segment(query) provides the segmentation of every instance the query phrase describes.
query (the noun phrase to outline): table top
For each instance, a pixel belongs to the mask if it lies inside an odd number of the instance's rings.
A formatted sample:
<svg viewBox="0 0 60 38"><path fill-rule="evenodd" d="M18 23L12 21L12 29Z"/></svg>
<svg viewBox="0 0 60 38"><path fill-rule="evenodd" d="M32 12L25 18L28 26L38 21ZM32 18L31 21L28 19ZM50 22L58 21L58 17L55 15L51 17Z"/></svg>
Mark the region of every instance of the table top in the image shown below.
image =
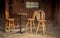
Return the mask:
<svg viewBox="0 0 60 38"><path fill-rule="evenodd" d="M27 15L27 13L17 13L17 15Z"/></svg>

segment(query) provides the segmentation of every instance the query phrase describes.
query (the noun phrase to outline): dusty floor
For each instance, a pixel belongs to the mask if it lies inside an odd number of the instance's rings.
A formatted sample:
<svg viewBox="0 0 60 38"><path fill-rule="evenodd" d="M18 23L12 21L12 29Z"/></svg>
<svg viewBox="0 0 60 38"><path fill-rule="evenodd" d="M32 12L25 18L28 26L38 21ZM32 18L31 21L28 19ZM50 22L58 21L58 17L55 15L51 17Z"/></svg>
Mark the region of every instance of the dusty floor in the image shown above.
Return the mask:
<svg viewBox="0 0 60 38"><path fill-rule="evenodd" d="M42 30L41 32L40 30L36 36L35 32L32 33L28 32L24 32L23 34L17 33L8 33L1 31L0 32L0 38L60 38L60 27L53 27L53 24L51 22L47 22L46 26L47 25L48 25L47 28L45 36L42 34Z"/></svg>
<svg viewBox="0 0 60 38"><path fill-rule="evenodd" d="M44 37L42 33L38 33L37 35L34 33L29 33L31 32L26 33L26 32L22 34L18 33L5 33L1 31L0 32L0 38L60 38L60 31L59 27L48 27L46 33ZM40 31L39 30L39 32L40 32Z"/></svg>

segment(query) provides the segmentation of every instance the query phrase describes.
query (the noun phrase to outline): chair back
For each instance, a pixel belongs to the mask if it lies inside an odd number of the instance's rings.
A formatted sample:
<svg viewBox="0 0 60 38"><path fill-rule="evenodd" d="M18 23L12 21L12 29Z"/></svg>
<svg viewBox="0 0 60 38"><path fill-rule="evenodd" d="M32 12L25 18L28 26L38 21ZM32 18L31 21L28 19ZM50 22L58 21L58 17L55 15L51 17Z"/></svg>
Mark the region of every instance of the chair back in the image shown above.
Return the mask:
<svg viewBox="0 0 60 38"><path fill-rule="evenodd" d="M37 10L35 10L32 18L35 19L36 18L38 20L45 20L45 12L42 10L35 11Z"/></svg>
<svg viewBox="0 0 60 38"><path fill-rule="evenodd" d="M33 17L31 18L35 19L36 16L37 18L37 13L38 15L37 11L34 11Z"/></svg>
<svg viewBox="0 0 60 38"><path fill-rule="evenodd" d="M39 10L36 12L38 12L37 16L37 20L45 20L45 12L43 10Z"/></svg>
<svg viewBox="0 0 60 38"><path fill-rule="evenodd" d="M9 13L6 9L5 16L6 20L8 20L10 18Z"/></svg>

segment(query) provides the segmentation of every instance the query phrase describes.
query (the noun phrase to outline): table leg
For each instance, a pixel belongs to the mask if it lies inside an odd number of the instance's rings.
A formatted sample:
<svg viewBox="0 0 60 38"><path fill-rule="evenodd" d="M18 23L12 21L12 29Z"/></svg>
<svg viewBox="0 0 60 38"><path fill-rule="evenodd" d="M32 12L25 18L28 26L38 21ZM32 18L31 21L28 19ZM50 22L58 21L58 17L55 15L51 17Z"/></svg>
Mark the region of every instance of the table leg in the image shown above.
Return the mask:
<svg viewBox="0 0 60 38"><path fill-rule="evenodd" d="M21 15L20 16L20 29L19 33L23 34L21 33L23 33L22 30L22 26Z"/></svg>
<svg viewBox="0 0 60 38"><path fill-rule="evenodd" d="M20 32L22 31L21 28L22 30L21 22L22 24L21 19L21 14L20 17Z"/></svg>

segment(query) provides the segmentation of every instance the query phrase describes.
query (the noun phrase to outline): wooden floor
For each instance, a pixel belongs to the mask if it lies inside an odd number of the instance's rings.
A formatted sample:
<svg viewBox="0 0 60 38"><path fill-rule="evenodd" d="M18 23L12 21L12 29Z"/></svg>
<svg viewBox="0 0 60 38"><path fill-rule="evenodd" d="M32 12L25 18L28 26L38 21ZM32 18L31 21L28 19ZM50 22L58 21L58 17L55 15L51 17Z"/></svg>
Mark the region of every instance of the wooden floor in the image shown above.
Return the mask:
<svg viewBox="0 0 60 38"><path fill-rule="evenodd" d="M28 33L30 32L26 33L26 32L22 34L18 33L5 33L1 31L0 32L0 38L60 38L60 28L56 27L47 27L46 35L44 37L43 35L40 30L39 33L37 35L34 33Z"/></svg>
<svg viewBox="0 0 60 38"><path fill-rule="evenodd" d="M49 21L46 23L47 28L45 36L43 35L42 31L39 31L37 35L36 35L34 31L33 33L27 32L22 33L24 34L16 33L12 33L6 32L8 33L1 31L0 32L0 38L60 38L60 27L53 27L53 23Z"/></svg>

